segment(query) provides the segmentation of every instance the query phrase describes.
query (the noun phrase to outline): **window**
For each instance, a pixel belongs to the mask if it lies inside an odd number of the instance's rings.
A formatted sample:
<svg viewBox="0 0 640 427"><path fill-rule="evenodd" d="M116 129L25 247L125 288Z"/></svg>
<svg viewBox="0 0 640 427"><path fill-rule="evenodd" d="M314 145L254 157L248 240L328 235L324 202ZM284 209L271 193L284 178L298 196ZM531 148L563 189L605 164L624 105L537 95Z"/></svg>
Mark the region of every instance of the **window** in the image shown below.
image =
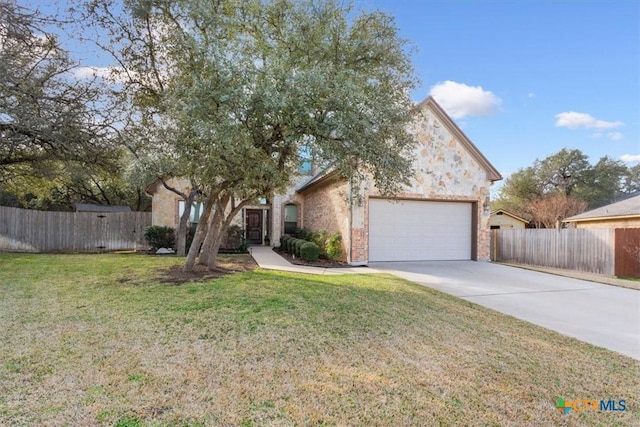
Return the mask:
<svg viewBox="0 0 640 427"><path fill-rule="evenodd" d="M202 215L203 205L201 202L194 202L191 208L189 221L192 223L198 223L201 216ZM178 214L178 218L182 217L185 207L185 201L181 200L179 203Z"/></svg>
<svg viewBox="0 0 640 427"><path fill-rule="evenodd" d="M312 156L310 147L306 145L303 145L298 148L298 152L299 162L298 172L303 175L308 175L312 173L313 166L312 161Z"/></svg>
<svg viewBox="0 0 640 427"><path fill-rule="evenodd" d="M284 234L293 234L297 228L298 208L295 204L286 204L284 211Z"/></svg>

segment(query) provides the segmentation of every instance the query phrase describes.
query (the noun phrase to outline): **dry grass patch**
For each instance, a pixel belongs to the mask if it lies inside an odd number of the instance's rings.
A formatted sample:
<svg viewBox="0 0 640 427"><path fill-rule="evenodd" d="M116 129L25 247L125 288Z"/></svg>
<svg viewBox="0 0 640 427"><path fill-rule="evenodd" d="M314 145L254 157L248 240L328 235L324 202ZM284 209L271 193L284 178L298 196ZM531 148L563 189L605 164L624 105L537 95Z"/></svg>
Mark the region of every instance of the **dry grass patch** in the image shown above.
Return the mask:
<svg viewBox="0 0 640 427"><path fill-rule="evenodd" d="M385 275L308 276L256 270L170 287L162 271L180 263L180 259L129 255L0 255L0 424L95 425L405 425L638 425L638 382L640 370L636 361L500 314L465 301ZM574 413L564 416L553 408L556 399L626 399L628 411L616 413Z"/></svg>
<svg viewBox="0 0 640 427"><path fill-rule="evenodd" d="M209 279L221 277L225 275L240 272L255 270L258 266L254 259L249 255L219 255L217 263L217 268L213 271L208 269L207 266L196 264L192 272L184 272L182 269L182 264L178 265L173 265L164 271L160 280L178 285L190 282L204 281Z"/></svg>

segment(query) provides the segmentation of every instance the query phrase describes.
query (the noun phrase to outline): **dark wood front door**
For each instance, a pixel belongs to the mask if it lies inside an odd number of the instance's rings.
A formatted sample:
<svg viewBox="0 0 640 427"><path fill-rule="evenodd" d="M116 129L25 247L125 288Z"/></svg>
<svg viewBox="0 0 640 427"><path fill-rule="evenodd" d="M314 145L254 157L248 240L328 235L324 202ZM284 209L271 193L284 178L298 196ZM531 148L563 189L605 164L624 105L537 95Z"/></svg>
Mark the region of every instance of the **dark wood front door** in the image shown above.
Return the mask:
<svg viewBox="0 0 640 427"><path fill-rule="evenodd" d="M250 244L262 244L263 232L263 210L258 209L256 210L246 210L246 230L247 242Z"/></svg>

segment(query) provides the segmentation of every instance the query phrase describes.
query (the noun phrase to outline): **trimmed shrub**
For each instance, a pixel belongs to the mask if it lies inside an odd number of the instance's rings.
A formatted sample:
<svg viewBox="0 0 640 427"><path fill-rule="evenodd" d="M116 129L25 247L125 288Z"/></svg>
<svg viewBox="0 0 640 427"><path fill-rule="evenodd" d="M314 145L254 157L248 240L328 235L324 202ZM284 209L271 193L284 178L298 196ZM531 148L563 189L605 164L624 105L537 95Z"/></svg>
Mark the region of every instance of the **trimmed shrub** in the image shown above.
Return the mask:
<svg viewBox="0 0 640 427"><path fill-rule="evenodd" d="M334 260L341 258L343 253L342 248L342 239L341 234L338 232L331 235L326 241L325 251L329 259Z"/></svg>
<svg viewBox="0 0 640 427"><path fill-rule="evenodd" d="M302 256L301 255L300 250L302 246L306 243L310 243L306 241L301 239L296 239L294 246L295 254L298 257Z"/></svg>
<svg viewBox="0 0 640 427"><path fill-rule="evenodd" d="M144 233L144 238L154 252L160 248L175 248L175 231L173 228L166 226L150 226L145 228Z"/></svg>
<svg viewBox="0 0 640 427"><path fill-rule="evenodd" d="M286 241L286 251L291 254L293 254L294 250L294 244L297 239L292 237Z"/></svg>
<svg viewBox="0 0 640 427"><path fill-rule="evenodd" d="M287 235L282 235L280 239L280 249L284 251L288 250L287 249L287 243L291 238L291 236Z"/></svg>
<svg viewBox="0 0 640 427"><path fill-rule="evenodd" d="M320 251L319 246L312 242L306 242L300 246L300 258L307 261L317 261L319 256Z"/></svg>

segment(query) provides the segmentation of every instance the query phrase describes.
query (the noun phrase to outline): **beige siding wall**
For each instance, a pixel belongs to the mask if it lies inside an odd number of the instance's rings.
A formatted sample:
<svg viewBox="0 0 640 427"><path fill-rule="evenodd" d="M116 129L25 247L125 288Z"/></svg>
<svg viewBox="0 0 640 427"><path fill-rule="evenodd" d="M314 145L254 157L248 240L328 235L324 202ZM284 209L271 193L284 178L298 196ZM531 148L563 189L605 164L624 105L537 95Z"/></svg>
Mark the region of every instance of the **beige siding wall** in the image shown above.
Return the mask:
<svg viewBox="0 0 640 427"><path fill-rule="evenodd" d="M489 226L500 226L501 229L521 229L525 228L525 223L510 216L505 214L501 215L495 215L495 214L490 217Z"/></svg>
<svg viewBox="0 0 640 427"><path fill-rule="evenodd" d="M640 218L628 218L630 219L607 220L593 221L575 222L576 228L640 228Z"/></svg>

